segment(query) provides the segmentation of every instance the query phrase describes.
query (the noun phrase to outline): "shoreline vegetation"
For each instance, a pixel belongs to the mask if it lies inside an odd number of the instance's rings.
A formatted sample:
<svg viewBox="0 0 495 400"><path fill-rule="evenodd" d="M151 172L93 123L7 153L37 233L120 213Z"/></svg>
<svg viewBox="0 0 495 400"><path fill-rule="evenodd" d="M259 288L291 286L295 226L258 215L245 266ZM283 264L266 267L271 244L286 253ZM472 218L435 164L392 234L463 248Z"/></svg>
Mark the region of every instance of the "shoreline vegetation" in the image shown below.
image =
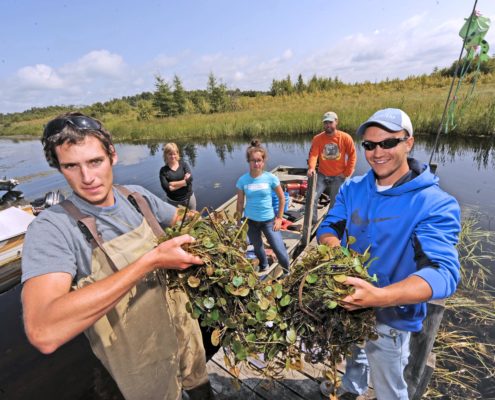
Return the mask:
<svg viewBox="0 0 495 400"><path fill-rule="evenodd" d="M270 92L246 92L227 90L211 73L206 91L184 92L178 77L174 79L174 91L161 77L156 77L156 91L81 107L71 106L54 106L43 108L36 108L20 113L0 114L0 137L30 138L39 137L46 122L60 113L72 110L77 110L101 120L117 141L193 139L206 139L235 137L260 138L314 134L321 131L321 115L331 109L339 115L339 129L353 134L359 125L378 109L390 107L402 108L410 115L417 134L437 135L452 78L436 72L432 74L373 83L369 82L346 84L336 78L315 78L304 84L300 75L295 85L291 83L290 76L281 81L273 81ZM448 113L450 126L442 130L442 134L461 136L495 136L495 72L464 77L457 93L457 101L453 113ZM181 104L179 108L170 108L171 104ZM315 88L311 89L311 82L315 79ZM175 95L179 89L181 97Z"/></svg>

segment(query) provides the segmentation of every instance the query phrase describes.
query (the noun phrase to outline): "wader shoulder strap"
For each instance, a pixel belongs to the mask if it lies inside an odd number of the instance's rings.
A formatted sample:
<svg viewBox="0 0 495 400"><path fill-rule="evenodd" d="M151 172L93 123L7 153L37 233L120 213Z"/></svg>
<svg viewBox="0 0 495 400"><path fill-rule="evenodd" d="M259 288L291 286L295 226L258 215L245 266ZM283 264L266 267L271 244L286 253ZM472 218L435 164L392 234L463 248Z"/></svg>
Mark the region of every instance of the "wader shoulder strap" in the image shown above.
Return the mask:
<svg viewBox="0 0 495 400"><path fill-rule="evenodd" d="M131 203L144 217L151 228L153 232L157 238L163 236L164 232L158 221L152 211L147 200L138 192L132 192L128 189L123 186L119 185L114 185L116 189L128 199Z"/></svg>
<svg viewBox="0 0 495 400"><path fill-rule="evenodd" d="M111 268L115 273L118 269L113 261L107 253L103 246L103 241L96 227L96 219L92 216L87 215L82 213L70 200L63 200L60 204L69 215L76 221L79 228L84 235L86 239L91 244L93 249L99 247L104 254L107 258Z"/></svg>

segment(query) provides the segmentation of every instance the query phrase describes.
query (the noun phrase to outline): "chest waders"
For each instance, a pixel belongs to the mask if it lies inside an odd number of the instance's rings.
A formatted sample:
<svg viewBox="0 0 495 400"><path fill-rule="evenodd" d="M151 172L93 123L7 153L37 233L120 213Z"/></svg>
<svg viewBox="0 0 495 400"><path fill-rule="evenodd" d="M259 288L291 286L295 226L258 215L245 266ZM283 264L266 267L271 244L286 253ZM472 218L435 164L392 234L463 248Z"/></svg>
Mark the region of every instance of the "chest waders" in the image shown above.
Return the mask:
<svg viewBox="0 0 495 400"><path fill-rule="evenodd" d="M93 351L115 380L124 397L128 400L156 399L165 400L180 400L182 388L188 390L208 384L205 357L201 334L197 320L192 319L185 309L185 305L188 299L184 292L177 290L167 290L165 273L162 269L148 274L119 301L116 306L89 328L85 332ZM132 193L124 187L116 186L119 191L124 194L144 217L140 226L107 242L103 242L96 229L96 221L94 217L85 215L71 202L66 200L61 205L76 222L93 246L91 270L91 274L77 281L74 289L80 288L109 276L128 265L155 247L157 236L164 233L146 201L139 193Z"/></svg>

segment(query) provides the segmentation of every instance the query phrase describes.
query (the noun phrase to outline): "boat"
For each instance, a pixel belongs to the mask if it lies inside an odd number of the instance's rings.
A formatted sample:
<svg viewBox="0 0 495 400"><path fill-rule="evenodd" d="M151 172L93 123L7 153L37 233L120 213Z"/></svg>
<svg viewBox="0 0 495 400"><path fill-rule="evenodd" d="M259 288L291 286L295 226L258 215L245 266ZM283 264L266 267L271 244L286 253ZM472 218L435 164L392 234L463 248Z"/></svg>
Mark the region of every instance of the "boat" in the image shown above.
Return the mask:
<svg viewBox="0 0 495 400"><path fill-rule="evenodd" d="M35 218L31 211L31 207L16 207L12 206L4 210L0 211L0 267L18 259L21 257L22 250L22 246L24 239L24 235L30 222Z"/></svg>
<svg viewBox="0 0 495 400"><path fill-rule="evenodd" d="M0 205L7 204L21 200L24 196L22 192L14 189L19 183L18 179L8 178L5 177L0 179L0 191L6 191L0 198Z"/></svg>
<svg viewBox="0 0 495 400"><path fill-rule="evenodd" d="M295 167L279 165L270 171L279 178L281 185L288 200L287 208L284 212L284 219L281 231L283 240L287 250L290 259L293 260L306 248L315 235L317 228L327 213L329 203L329 199L323 195L319 200L317 214L317 223L313 225L311 216L313 208L316 179L313 177L308 178L306 168ZM232 215L236 212L237 195L234 196L218 207L215 211L225 211ZM282 274L282 268L274 261L267 269L263 275L275 277ZM265 242L265 248L269 257L275 257Z"/></svg>
<svg viewBox="0 0 495 400"><path fill-rule="evenodd" d="M21 257L25 233L29 224L35 217L31 211L31 206L24 206L18 207L12 206L0 211L0 293L18 282L20 275L20 269L18 261Z"/></svg>
<svg viewBox="0 0 495 400"><path fill-rule="evenodd" d="M8 201L0 202L0 294L19 282L21 272L19 262L22 256L22 251L25 234L30 223L42 210L63 200L64 196L58 191L54 192L49 192L43 197L35 200L31 203L22 201L23 196L9 196L3 195L2 199L8 198ZM4 178L2 185L9 183L10 187L4 186L0 187L2 189L8 189L7 194L14 192L12 189L16 184L14 180L5 180Z"/></svg>

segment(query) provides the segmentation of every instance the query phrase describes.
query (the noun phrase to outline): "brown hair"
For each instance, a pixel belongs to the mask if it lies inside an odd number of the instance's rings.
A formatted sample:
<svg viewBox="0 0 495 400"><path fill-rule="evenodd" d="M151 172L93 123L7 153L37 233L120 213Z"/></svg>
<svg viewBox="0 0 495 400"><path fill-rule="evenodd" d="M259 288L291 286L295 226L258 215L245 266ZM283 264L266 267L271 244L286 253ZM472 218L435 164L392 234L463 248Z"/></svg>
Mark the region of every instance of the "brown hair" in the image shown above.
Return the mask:
<svg viewBox="0 0 495 400"><path fill-rule="evenodd" d="M163 147L163 157L165 164L167 161L166 156L172 152L176 152L178 155L178 160L180 160L180 154L179 149L176 143L171 142L166 144Z"/></svg>
<svg viewBox="0 0 495 400"><path fill-rule="evenodd" d="M262 157L265 162L267 158L267 153L265 149L261 146L261 142L257 139L253 139L250 145L247 149L246 154L247 161L249 162L252 154L258 152L262 154Z"/></svg>
<svg viewBox="0 0 495 400"><path fill-rule="evenodd" d="M112 140L111 134L103 126L100 121L85 115L79 112L68 112L59 115L49 122L71 116L81 116L93 119L99 123L101 127L97 130L89 129L78 129L74 124L66 124L61 131L46 138L44 135L41 139L45 157L49 165L60 170L60 165L55 151L56 147L60 146L66 143L75 144L82 142L87 136L92 136L98 139L101 143L111 162L115 153L115 149Z"/></svg>

